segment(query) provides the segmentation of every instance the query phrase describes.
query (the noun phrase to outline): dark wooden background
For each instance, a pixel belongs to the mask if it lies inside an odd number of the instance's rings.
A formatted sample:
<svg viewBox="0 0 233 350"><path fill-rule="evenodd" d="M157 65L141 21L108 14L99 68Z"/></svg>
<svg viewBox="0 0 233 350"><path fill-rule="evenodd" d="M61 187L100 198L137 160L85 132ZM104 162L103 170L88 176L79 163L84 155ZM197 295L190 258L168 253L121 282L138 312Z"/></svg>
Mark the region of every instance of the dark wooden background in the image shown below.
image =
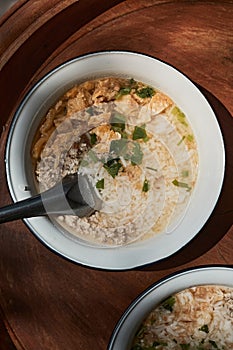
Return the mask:
<svg viewBox="0 0 233 350"><path fill-rule="evenodd" d="M114 326L125 309L134 298L152 283L172 272L193 266L216 264L233 265L233 184L233 86L233 1L189 1L129 0L125 1L113 0L29 0L19 0L0 20L0 183L0 206L10 202L5 176L4 159L5 144L12 117L21 99L34 83L51 69L66 60L88 52L111 49L132 50L152 55L178 68L197 84L210 103L215 112L223 134L226 150L226 173L222 192L217 205L209 220L197 236L185 247L171 257L141 269L118 272L90 269L72 263L54 254L39 242L29 231L22 222L4 224L0 226L0 350L7 350L83 350L90 349L101 350L106 348Z"/></svg>

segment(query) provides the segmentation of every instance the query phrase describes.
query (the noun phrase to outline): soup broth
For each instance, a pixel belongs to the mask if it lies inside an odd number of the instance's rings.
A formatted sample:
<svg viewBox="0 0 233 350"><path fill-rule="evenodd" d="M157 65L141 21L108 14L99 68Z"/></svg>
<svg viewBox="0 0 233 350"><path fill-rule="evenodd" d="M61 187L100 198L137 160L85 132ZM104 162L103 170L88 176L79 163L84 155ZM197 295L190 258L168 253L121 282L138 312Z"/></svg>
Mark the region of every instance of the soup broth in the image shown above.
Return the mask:
<svg viewBox="0 0 233 350"><path fill-rule="evenodd" d="M57 216L56 221L71 234L87 241L110 246L117 246L148 238L156 234L171 233L179 223L185 213L196 182L198 170L198 152L194 134L186 116L169 96L151 86L130 78L107 77L84 82L75 86L65 93L47 113L43 120L32 147L32 156L36 165L35 173L41 191L50 188L68 174L77 173L86 174L103 203L103 207L89 217L81 218L74 215Z"/></svg>

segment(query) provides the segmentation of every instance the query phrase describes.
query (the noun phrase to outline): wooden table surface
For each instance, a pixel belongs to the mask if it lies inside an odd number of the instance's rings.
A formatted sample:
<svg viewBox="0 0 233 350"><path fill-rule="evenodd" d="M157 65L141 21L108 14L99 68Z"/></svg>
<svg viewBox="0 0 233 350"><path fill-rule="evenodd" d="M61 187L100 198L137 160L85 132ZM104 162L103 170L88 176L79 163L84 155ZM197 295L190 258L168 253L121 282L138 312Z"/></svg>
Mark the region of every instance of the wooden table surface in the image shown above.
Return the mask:
<svg viewBox="0 0 233 350"><path fill-rule="evenodd" d="M233 121L232 117L233 111L233 1L184 1L134 0L121 1L117 0L29 0L20 0L0 20L0 121L1 125L0 156L0 205L3 206L11 201L7 188L4 164L4 152L7 135L13 114L24 95L36 81L51 69L66 60L87 52L114 49L138 51L161 59L179 69L197 84L210 103L215 112L223 134L226 151L226 172L222 191L218 202L208 222L193 240L173 256L144 268L118 272L98 270L83 267L68 261L50 251L32 235L22 221L0 225L0 348L4 350L12 349L29 350L83 350L90 349L101 350L106 349L110 337L116 323L128 305L140 293L154 282L170 273L187 267L216 264L233 265Z"/></svg>

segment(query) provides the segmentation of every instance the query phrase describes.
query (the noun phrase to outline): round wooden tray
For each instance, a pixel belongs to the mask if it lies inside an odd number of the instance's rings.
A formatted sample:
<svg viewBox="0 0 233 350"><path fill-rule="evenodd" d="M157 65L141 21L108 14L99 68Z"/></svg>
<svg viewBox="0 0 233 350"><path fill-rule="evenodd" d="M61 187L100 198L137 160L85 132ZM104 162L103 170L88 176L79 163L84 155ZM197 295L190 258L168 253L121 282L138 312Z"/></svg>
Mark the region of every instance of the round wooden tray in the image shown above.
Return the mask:
<svg viewBox="0 0 233 350"><path fill-rule="evenodd" d="M232 251L233 243L233 200L233 120L231 116L233 109L232 91L233 85L233 36L232 31L233 1L183 1L129 0L125 1L47 0L19 0L13 8L0 19L0 92L1 100L0 109L2 133L0 147L0 206L10 202L4 170L4 154L7 135L13 115L22 98L34 83L55 66L71 58L88 52L113 49L129 50L150 54L178 68L197 84L210 103L215 112L223 134L226 151L226 173L223 188L218 202L209 220L197 236L186 246L171 257L142 269L120 272L113 272L90 269L74 264L56 255L45 247L33 236L22 222L10 223L0 226L0 301L2 318L16 348L26 350L63 350L106 349L112 330L124 310L135 297L152 283L172 272L192 266L211 264L233 265Z"/></svg>

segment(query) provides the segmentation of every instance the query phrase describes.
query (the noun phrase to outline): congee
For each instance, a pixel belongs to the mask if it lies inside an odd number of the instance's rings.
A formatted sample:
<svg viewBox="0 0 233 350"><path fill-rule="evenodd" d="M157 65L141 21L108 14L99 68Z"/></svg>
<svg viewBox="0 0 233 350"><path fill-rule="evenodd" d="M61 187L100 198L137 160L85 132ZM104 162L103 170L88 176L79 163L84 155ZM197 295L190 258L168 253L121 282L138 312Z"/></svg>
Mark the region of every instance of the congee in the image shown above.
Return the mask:
<svg viewBox="0 0 233 350"><path fill-rule="evenodd" d="M107 77L83 82L69 89L48 111L44 117L35 137L32 149L32 156L35 166L35 174L41 192L53 186L67 174L77 173L86 174L103 203L102 209L88 217L80 218L74 215L57 216L56 221L69 233L86 241L107 246L117 246L141 239L147 239L156 234L171 233L183 218L196 182L198 170L198 152L194 134L187 117L170 97L155 88L131 78Z"/></svg>
<svg viewBox="0 0 233 350"><path fill-rule="evenodd" d="M225 286L209 285L202 285L189 288L172 295L157 306L151 312L142 323L139 328L131 346L131 350L206 350L233 350L233 289Z"/></svg>

